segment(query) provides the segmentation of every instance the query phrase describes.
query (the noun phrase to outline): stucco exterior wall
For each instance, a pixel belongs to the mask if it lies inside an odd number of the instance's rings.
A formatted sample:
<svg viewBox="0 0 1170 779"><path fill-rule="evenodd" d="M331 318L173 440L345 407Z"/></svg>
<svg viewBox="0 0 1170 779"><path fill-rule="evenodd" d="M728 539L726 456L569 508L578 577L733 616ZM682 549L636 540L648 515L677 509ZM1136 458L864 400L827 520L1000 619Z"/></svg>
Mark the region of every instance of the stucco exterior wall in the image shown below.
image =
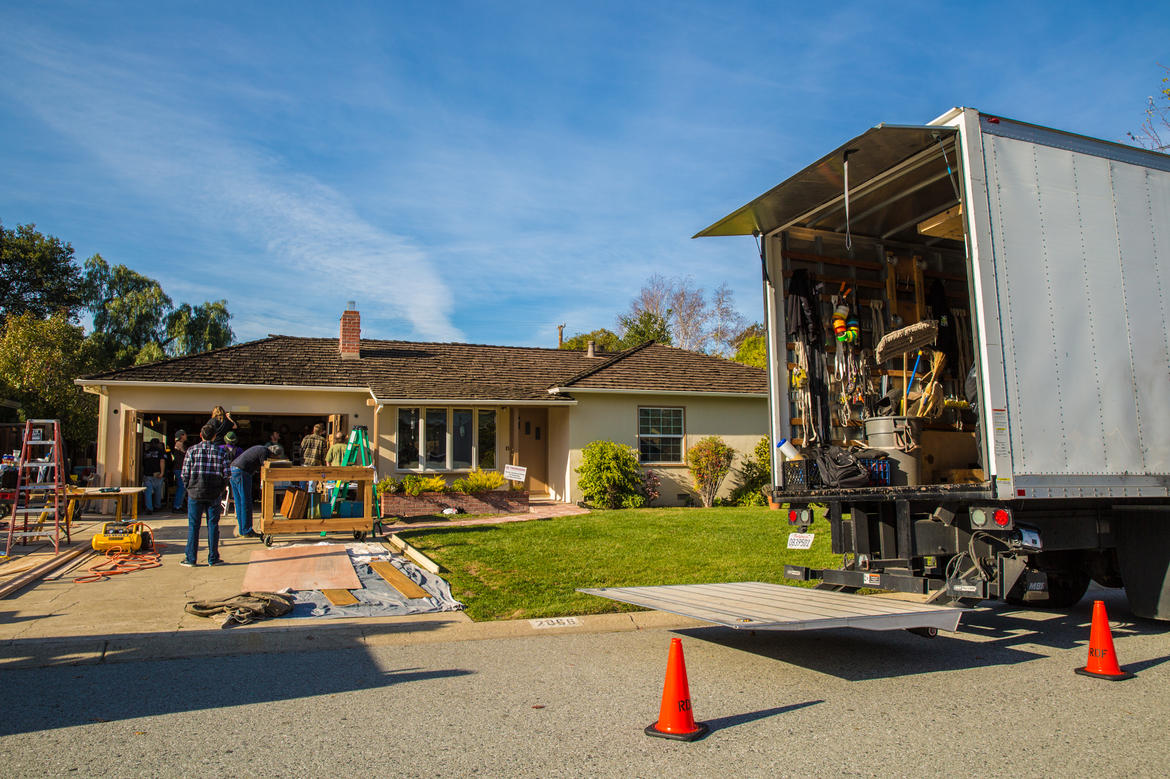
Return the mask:
<svg viewBox="0 0 1170 779"><path fill-rule="evenodd" d="M548 481L550 497L563 502L569 502L568 495L574 476L569 469L571 432L573 415L573 408L549 408L548 435Z"/></svg>
<svg viewBox="0 0 1170 779"><path fill-rule="evenodd" d="M254 414L258 416L274 414L319 415L323 422L329 414L347 414L350 426L373 424L373 408L366 406L368 392L321 390L294 390L279 387L250 389L246 388L222 388L176 387L160 384L155 386L109 386L105 394L100 397L97 466L99 483L107 486L137 484L138 474L122 474L122 465L125 452L125 418L137 411L145 414L162 413L193 413L210 417L210 411L217 404L236 415Z"/></svg>
<svg viewBox="0 0 1170 779"><path fill-rule="evenodd" d="M766 397L753 398L686 395L660 395L576 392L577 406L572 409L569 433L569 455L566 470L569 486L565 501L581 500L575 469L581 464L581 450L593 440L610 440L637 448L638 408L644 406L681 408L685 409L683 451L705 436L718 435L737 452L735 468L746 453L750 453L768 429L768 410ZM651 465L661 478L661 496L655 505L685 505L690 498L697 502L685 462L675 465ZM721 487L719 496L724 497L731 491L730 475Z"/></svg>

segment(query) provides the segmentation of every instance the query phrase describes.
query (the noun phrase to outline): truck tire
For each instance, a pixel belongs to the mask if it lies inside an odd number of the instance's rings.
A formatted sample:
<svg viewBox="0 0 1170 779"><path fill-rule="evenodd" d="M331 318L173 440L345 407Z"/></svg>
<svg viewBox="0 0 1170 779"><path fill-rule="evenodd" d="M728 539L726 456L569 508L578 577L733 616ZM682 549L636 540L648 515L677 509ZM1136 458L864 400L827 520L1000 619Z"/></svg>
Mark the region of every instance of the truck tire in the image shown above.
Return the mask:
<svg viewBox="0 0 1170 779"><path fill-rule="evenodd" d="M1170 509L1152 510L1127 510L1117 507L1114 511L1114 532L1117 543L1117 553L1131 611L1136 616L1149 619L1170 620Z"/></svg>

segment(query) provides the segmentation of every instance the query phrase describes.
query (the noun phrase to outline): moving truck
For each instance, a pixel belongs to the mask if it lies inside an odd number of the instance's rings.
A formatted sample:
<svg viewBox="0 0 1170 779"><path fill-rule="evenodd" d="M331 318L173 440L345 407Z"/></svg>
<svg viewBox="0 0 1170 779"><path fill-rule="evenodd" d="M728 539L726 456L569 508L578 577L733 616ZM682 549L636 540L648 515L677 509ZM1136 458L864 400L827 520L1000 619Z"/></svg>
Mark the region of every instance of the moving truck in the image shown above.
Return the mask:
<svg viewBox="0 0 1170 779"><path fill-rule="evenodd" d="M1170 156L956 107L922 127L878 124L695 236L754 236L762 267L773 450L772 500L788 505L788 522L808 527L814 504L827 507L833 551L845 557L840 570L786 566L787 578L820 581L819 588L849 592L865 587L919 594L933 605L970 605L987 598L1052 607L1072 606L1091 582L1125 588L1133 613L1144 618L1170 619ZM818 472L817 446L868 444L867 485L842 487ZM874 351L882 333L891 336L919 322L934 323L933 348L876 361ZM810 318L819 317L824 339L819 345Z"/></svg>

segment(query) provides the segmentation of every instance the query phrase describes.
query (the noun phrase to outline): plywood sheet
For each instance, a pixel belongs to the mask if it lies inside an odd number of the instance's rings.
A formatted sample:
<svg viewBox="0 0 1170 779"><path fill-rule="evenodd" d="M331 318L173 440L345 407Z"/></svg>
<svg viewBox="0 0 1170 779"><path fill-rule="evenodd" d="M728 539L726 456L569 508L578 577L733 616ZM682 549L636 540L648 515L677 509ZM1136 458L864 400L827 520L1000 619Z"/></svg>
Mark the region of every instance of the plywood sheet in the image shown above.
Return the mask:
<svg viewBox="0 0 1170 779"><path fill-rule="evenodd" d="M277 591L287 588L295 590L350 589L360 589L361 585L344 545L329 544L260 549L252 553L243 583L244 591Z"/></svg>
<svg viewBox="0 0 1170 779"><path fill-rule="evenodd" d="M428 598L432 596L391 563L387 561L374 561L370 563L371 569L377 573L388 583L409 599Z"/></svg>
<svg viewBox="0 0 1170 779"><path fill-rule="evenodd" d="M353 605L360 602L348 589L324 589L321 591L324 596L332 605L341 606Z"/></svg>

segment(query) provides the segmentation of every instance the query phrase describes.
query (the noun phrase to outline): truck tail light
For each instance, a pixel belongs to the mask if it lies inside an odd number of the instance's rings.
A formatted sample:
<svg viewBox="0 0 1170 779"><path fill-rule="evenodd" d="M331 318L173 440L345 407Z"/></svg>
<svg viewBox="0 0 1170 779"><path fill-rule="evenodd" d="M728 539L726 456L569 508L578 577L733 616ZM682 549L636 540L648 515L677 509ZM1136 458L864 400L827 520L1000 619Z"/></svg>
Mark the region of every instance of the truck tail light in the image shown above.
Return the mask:
<svg viewBox="0 0 1170 779"><path fill-rule="evenodd" d="M995 524L1001 528L1006 528L1010 526L1012 521L1011 515L1007 509L1000 508L995 510L993 517Z"/></svg>
<svg viewBox="0 0 1170 779"><path fill-rule="evenodd" d="M798 511L794 509L790 509L788 513L788 521L791 526L797 524L799 517Z"/></svg>

